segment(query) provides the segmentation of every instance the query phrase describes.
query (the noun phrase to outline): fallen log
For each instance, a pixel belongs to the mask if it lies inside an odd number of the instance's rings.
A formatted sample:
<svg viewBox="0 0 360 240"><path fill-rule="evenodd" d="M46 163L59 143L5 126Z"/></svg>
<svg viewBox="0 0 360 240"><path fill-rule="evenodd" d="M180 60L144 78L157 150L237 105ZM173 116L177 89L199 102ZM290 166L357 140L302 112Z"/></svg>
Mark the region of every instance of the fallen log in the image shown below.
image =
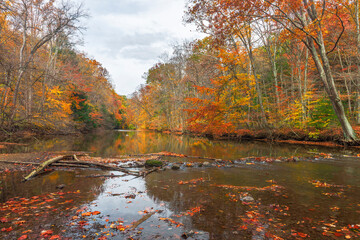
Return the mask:
<svg viewBox="0 0 360 240"><path fill-rule="evenodd" d="M150 170L145 172L142 172L142 175L145 177L150 174L161 169L162 168L154 168Z"/></svg>
<svg viewBox="0 0 360 240"><path fill-rule="evenodd" d="M79 161L80 161L75 154L73 156L74 160Z"/></svg>
<svg viewBox="0 0 360 240"><path fill-rule="evenodd" d="M85 165L89 166L90 167L96 167L105 170L109 170L118 171L126 173L130 175L139 176L139 173L134 171L127 170L123 168L120 167L107 165L99 163L83 161L62 161L62 163L72 164Z"/></svg>
<svg viewBox="0 0 360 240"><path fill-rule="evenodd" d="M129 175L127 174L124 174L120 175L86 175L88 176L77 175L74 177L83 178L102 178L100 177L108 178L123 177Z"/></svg>
<svg viewBox="0 0 360 240"><path fill-rule="evenodd" d="M29 165L33 165L38 166L42 164L40 163L32 162L14 161L4 160L0 160L0 163L12 164ZM79 165L67 163L61 163L57 162L59 163L52 163L51 166L62 167L70 167L85 168L89 168L89 166L83 165Z"/></svg>
<svg viewBox="0 0 360 240"><path fill-rule="evenodd" d="M12 146L10 145L15 146L28 146L28 144L16 143L4 142L0 142L1 145L8 145Z"/></svg>
<svg viewBox="0 0 360 240"><path fill-rule="evenodd" d="M140 219L138 221L134 222L130 228L130 229L134 229L144 222L148 219L157 212L155 210L154 212L148 213L148 214L144 216Z"/></svg>
<svg viewBox="0 0 360 240"><path fill-rule="evenodd" d="M158 153L141 154L137 154L125 155L117 156L118 158L127 157L140 157L157 156L167 157L182 158L186 158L201 159L215 161L226 161L226 160L214 158L197 156L188 156L188 155L164 152L160 152Z"/></svg>
<svg viewBox="0 0 360 240"><path fill-rule="evenodd" d="M26 181L27 181L38 174L39 173L46 167L53 163L54 163L68 156L59 156L54 158L53 158L42 163L41 163L39 167L33 171L28 175L25 178L24 176L23 182Z"/></svg>
<svg viewBox="0 0 360 240"><path fill-rule="evenodd" d="M51 165L55 166L72 167L94 167L99 168L105 170L110 170L123 172L127 174L136 176L140 176L138 172L131 171L120 167L115 166L111 166L99 163L80 161L71 161L65 160L62 159L66 159L70 157L72 158L76 158L76 154L71 156L59 156L46 161L40 164L38 168L36 169L23 179L23 181L27 181L38 174L45 168ZM57 164L60 160L63 160L62 162ZM15 162L19 164L21 163L19 162Z"/></svg>

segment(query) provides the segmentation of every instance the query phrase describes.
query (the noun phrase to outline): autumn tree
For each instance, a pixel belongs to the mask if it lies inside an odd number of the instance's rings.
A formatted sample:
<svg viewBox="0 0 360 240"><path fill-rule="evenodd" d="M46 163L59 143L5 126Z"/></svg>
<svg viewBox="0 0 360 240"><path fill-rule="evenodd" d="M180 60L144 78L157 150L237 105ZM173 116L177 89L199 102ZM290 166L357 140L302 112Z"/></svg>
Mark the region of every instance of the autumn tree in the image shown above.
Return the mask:
<svg viewBox="0 0 360 240"><path fill-rule="evenodd" d="M53 39L60 34L67 34L78 29L78 24L81 18L84 17L84 13L81 7L75 7L67 3L56 3L53 1L40 0L42 1L26 0L12 1L9 5L2 4L2 8L9 13L8 18L9 25L16 31L15 37L18 37L21 42L18 51L18 61L17 72L14 76L14 90L12 98L12 104L9 123L11 125L15 119L15 117L18 113L18 105L22 84L28 85L25 90L26 91L30 89L28 80L24 83L25 74L26 76L37 53Z"/></svg>
<svg viewBox="0 0 360 240"><path fill-rule="evenodd" d="M298 39L306 46L309 51L316 66L319 76L323 83L326 92L332 104L334 110L337 116L343 131L345 140L351 142L357 140L356 134L350 124L340 99L338 90L335 84L333 74L328 55L335 50L344 30L344 22L339 13L339 4L335 1L329 1L325 0L319 1L297 0L293 1L283 0L270 1L266 0L242 1L227 0L223 1L201 1L195 0L190 2L188 13L188 22L195 22L201 29L210 30L213 35L223 38L229 38L239 32L239 27L248 22L248 27L251 28L250 22L263 18L277 22L287 32L288 36ZM330 19L335 20L342 29L334 39L324 40L324 36L327 30L326 23ZM251 51L248 50L249 56L251 59ZM246 42L242 41L245 46Z"/></svg>

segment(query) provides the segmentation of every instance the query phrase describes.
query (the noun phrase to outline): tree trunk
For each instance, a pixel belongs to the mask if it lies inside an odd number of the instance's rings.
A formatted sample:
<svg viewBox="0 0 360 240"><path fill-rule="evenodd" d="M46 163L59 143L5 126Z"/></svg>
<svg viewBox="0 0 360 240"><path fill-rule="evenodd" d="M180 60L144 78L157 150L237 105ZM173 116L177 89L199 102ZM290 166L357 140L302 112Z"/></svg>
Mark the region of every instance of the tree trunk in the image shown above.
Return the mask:
<svg viewBox="0 0 360 240"><path fill-rule="evenodd" d="M326 50L321 32L318 32L318 41L319 53L315 48L313 39L308 38L308 42L310 47L310 51L321 79L325 85L325 89L327 93L332 104L334 110L342 128L345 140L345 141L350 142L356 141L357 139L356 135L346 116L343 105L342 105L332 74L328 58L326 54ZM318 53L320 55L321 61L319 58Z"/></svg>
<svg viewBox="0 0 360 240"><path fill-rule="evenodd" d="M355 22L356 26L357 46L357 57L358 61L357 65L358 69L358 74L356 82L356 101L355 105L356 109L355 114L356 112L356 123L359 124L360 124L360 21L359 16L360 18L359 4L359 0L356 0L355 5Z"/></svg>
<svg viewBox="0 0 360 240"><path fill-rule="evenodd" d="M322 31L320 25L317 34L316 43L318 47L318 51L314 44L314 39L308 35L307 39L307 43L312 56L315 63L321 79L325 85L325 89L332 104L334 110L342 128L344 136L346 142L355 142L358 140L356 135L347 117L336 87L331 68L327 54ZM307 12L309 17L313 23L319 24L318 19L317 13L314 1L312 0L309 6L308 2L304 0L304 4L307 8L303 10ZM320 55L321 61L319 58Z"/></svg>
<svg viewBox="0 0 360 240"><path fill-rule="evenodd" d="M27 11L27 7L24 3L25 12L24 15L24 19L22 19L23 23L22 24L22 28L23 33L22 40L22 45L20 50L19 59L19 69L15 87L13 98L13 104L12 111L10 119L10 124L11 126L16 115L17 107L17 103L20 86L21 81L25 72L26 67L25 64L25 53L27 41L27 20L28 16Z"/></svg>

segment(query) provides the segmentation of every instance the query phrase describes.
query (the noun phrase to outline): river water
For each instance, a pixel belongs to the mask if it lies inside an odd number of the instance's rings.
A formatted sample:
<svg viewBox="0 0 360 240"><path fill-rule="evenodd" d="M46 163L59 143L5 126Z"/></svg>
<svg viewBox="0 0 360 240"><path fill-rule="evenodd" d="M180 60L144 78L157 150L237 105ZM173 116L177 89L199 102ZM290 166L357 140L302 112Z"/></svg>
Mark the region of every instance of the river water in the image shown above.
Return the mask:
<svg viewBox="0 0 360 240"><path fill-rule="evenodd" d="M165 151L188 155L234 160L246 157L299 157L300 161L287 163L279 162L269 163L247 162L234 168L216 167L197 167L193 168L182 166L180 170L169 170L153 173L144 178L136 178L129 176L114 178L95 178L90 176L109 173L92 170L54 171L21 184L21 177L27 173L20 172L1 173L0 184L0 238L16 239L26 235L27 239L83 239L242 239L360 239L360 158L356 157L359 151L333 148L250 142L217 141L187 136L179 136L150 132L124 131L113 131L100 134L54 137L46 139L33 139L25 142L27 146L15 146L5 149L1 149L2 153L54 151L90 151L94 156L111 157L126 154L141 154ZM127 229L135 221L144 220L136 229ZM62 185L66 187L62 189L56 189Z"/></svg>

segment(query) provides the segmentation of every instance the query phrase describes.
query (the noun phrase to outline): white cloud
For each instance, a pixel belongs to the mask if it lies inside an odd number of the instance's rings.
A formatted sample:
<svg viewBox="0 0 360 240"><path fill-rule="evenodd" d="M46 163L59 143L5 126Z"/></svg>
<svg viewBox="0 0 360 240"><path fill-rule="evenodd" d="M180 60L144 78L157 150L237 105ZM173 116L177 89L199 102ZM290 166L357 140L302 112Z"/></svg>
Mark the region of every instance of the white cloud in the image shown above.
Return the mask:
<svg viewBox="0 0 360 240"><path fill-rule="evenodd" d="M182 19L185 8L185 0L179 0L87 0L82 2L86 10L87 8L91 17L86 20L87 30L84 35L84 45L80 49L103 64L108 70L116 87L117 93L125 95L132 93L138 85L144 83L142 76L150 67L158 61L158 57L165 51L171 51L170 43L179 42L185 39L193 39L202 35L196 33L190 26L183 26Z"/></svg>

